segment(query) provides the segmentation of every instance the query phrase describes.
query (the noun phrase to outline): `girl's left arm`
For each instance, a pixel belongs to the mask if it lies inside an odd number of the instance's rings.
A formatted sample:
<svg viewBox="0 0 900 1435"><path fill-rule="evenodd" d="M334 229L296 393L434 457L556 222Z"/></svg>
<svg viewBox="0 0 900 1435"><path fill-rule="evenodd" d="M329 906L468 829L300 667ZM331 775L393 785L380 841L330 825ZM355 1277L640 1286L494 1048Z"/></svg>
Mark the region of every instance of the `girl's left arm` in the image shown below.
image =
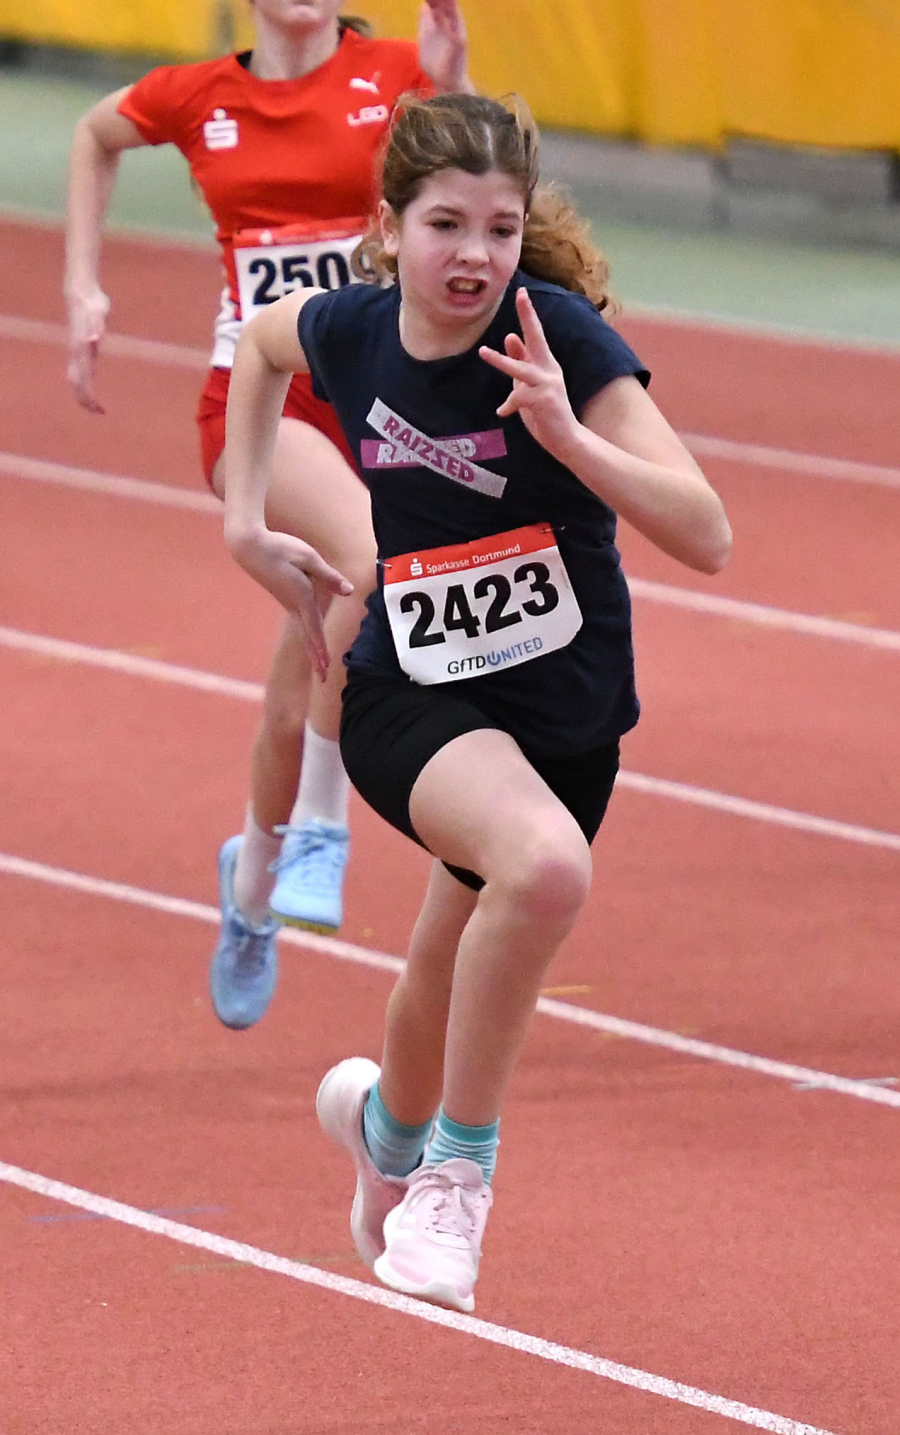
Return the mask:
<svg viewBox="0 0 900 1435"><path fill-rule="evenodd" d="M655 545L675 559L701 572L713 575L723 568L731 552L732 532L722 504L695 461L636 378L629 376L614 380L589 401L559 457L591 490Z"/></svg>
<svg viewBox="0 0 900 1435"><path fill-rule="evenodd" d="M724 508L694 460L636 378L627 375L613 380L587 402L579 423L569 402L562 370L551 351L526 289L520 288L515 299L524 336L508 335L505 356L483 347L481 357L513 378L513 391L498 411L502 417L517 411L531 434L604 502L664 552L692 568L710 575L721 570L730 554L732 535Z"/></svg>

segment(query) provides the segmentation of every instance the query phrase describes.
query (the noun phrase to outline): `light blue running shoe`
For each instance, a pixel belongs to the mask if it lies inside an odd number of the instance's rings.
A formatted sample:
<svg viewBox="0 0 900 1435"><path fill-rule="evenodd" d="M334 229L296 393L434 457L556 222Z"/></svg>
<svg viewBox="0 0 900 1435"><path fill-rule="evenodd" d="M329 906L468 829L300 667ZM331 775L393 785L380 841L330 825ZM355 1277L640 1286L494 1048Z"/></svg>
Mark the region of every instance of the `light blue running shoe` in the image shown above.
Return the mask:
<svg viewBox="0 0 900 1435"><path fill-rule="evenodd" d="M272 919L253 927L235 904L233 886L236 860L242 836L228 838L219 851L218 864L222 929L211 963L209 981L212 1004L218 1019L230 1029L243 1030L255 1024L267 1010L275 990L278 974L276 937L278 924Z"/></svg>
<svg viewBox="0 0 900 1435"><path fill-rule="evenodd" d="M344 827L311 819L298 827L275 828L276 832L284 834L281 853L270 869L278 875L270 900L270 910L278 921L323 933L335 932L342 923L342 885L349 852L349 831Z"/></svg>

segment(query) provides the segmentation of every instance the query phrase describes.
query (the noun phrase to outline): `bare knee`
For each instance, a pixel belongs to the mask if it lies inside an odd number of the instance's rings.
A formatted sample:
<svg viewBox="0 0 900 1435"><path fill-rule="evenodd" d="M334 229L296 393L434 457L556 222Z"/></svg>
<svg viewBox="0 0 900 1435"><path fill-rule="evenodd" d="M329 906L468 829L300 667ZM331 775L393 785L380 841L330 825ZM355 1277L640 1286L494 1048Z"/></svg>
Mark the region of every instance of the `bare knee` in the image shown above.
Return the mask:
<svg viewBox="0 0 900 1435"><path fill-rule="evenodd" d="M377 585L376 551L373 540L371 544L357 543L353 548L336 554L332 561L334 566L353 584L354 598L364 601ZM363 535L354 535L360 539Z"/></svg>
<svg viewBox="0 0 900 1435"><path fill-rule="evenodd" d="M269 741L279 746L299 746L302 742L303 734L308 712L309 695L307 683L301 680L285 680L285 675L273 672L270 676L265 693L261 731Z"/></svg>
<svg viewBox="0 0 900 1435"><path fill-rule="evenodd" d="M302 742L307 713L306 705L291 701L286 694L271 702L267 701L264 710L261 732L269 742L280 747L285 746L299 746Z"/></svg>
<svg viewBox="0 0 900 1435"><path fill-rule="evenodd" d="M498 883L505 901L527 922L545 922L567 926L574 923L588 895L591 878L590 852L584 840L538 841L523 847L507 872L499 875Z"/></svg>

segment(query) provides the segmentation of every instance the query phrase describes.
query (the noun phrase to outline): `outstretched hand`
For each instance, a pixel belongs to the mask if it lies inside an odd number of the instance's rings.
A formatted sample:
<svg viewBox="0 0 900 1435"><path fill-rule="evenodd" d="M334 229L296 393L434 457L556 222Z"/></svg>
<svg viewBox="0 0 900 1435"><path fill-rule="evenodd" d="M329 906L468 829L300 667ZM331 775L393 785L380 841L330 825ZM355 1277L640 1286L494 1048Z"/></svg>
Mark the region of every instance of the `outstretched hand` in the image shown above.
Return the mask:
<svg viewBox="0 0 900 1435"><path fill-rule="evenodd" d="M418 40L420 65L439 92L471 91L472 87L467 73L467 34L464 20L456 0L425 0L420 9Z"/></svg>
<svg viewBox="0 0 900 1435"><path fill-rule="evenodd" d="M515 303L522 329L522 337L514 333L508 334L504 340L505 355L485 346L480 347L479 354L488 363L513 379L513 391L497 411L499 417L506 417L518 413L530 434L554 457L562 457L578 428L578 421L570 404L561 367L552 352L527 290L521 286L516 292Z"/></svg>
<svg viewBox="0 0 900 1435"><path fill-rule="evenodd" d="M237 562L278 600L287 611L299 621L305 641L316 671L324 681L330 662L323 627L323 615L333 595L346 596L353 592L352 584L322 558L314 548L289 534L262 529L230 536L226 527L226 542Z"/></svg>
<svg viewBox="0 0 900 1435"><path fill-rule="evenodd" d="M108 296L98 287L88 293L68 296L69 328L67 378L79 403L90 412L101 414L105 412L96 395L96 368L99 345L103 337L110 305Z"/></svg>

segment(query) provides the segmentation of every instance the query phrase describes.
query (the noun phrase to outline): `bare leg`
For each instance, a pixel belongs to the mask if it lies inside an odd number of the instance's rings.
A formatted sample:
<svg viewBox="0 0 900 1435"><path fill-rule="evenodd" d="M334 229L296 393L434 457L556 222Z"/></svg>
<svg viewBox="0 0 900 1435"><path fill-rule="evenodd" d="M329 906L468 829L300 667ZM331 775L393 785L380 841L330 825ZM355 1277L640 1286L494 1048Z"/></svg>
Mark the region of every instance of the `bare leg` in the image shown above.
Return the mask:
<svg viewBox="0 0 900 1435"><path fill-rule="evenodd" d="M343 679L341 657L361 621L364 599L375 582L375 551L367 492L333 444L313 427L284 417L279 423L266 515L271 527L292 533L311 543L356 586L353 598L336 600L326 616L331 674L329 684L314 683L298 623L286 619L266 686L263 715L254 744L251 765L251 793L242 836L226 840L219 852L219 884L223 915L221 932L210 966L210 989L214 1010L224 1024L240 1030L252 1025L265 1013L277 984L276 922L270 918L270 904L277 899L280 918L327 931L338 928L342 919L341 886L347 851L347 833L343 823L328 831L292 833L284 844L273 829L289 823L298 791L304 730L315 687L320 716L316 794L325 811L339 810L349 790L335 745ZM292 884L291 902L275 892L274 861L284 864L279 868L279 894ZM221 458L213 475L216 491L223 496L224 468Z"/></svg>
<svg viewBox="0 0 900 1435"><path fill-rule="evenodd" d="M299 625L286 615L266 683L263 713L256 735L251 760L251 804L256 822L263 831L271 833L276 826L287 824L299 782L302 756L303 732L308 709L312 674Z"/></svg>
<svg viewBox="0 0 900 1435"><path fill-rule="evenodd" d="M486 882L477 899L447 875L431 882L405 975L392 995L386 1034L382 1088L388 1108L403 1122L423 1121L426 1106L433 1110L437 1053L441 1052L440 1022L446 1011L442 1101L448 1116L466 1125L485 1125L494 1121L529 1027L547 967L575 921L590 887L590 851L576 822L529 765L512 739L495 730L481 730L458 737L434 756L420 774L411 796L410 815L416 830L437 857L479 872ZM453 932L460 932L447 1000Z"/></svg>
<svg viewBox="0 0 900 1435"><path fill-rule="evenodd" d="M447 1127L444 1117L465 1127L492 1127L528 1030L544 975L557 947L575 921L590 884L590 851L575 821L525 759L513 739L501 732L484 728L455 738L428 761L413 787L409 808L413 827L438 858L480 873L486 884L477 896L435 867L411 947L406 971L392 994L388 1013L380 1088L387 1110L406 1124L425 1124L439 1093L443 1114L423 1165L411 1173L405 1194L395 1193L382 1223L384 1250L373 1263L374 1273L389 1287L464 1311L472 1311L484 1229L491 1203L494 1132L477 1132L471 1146Z"/></svg>
<svg viewBox="0 0 900 1435"><path fill-rule="evenodd" d="M398 1121L411 1126L420 1125L432 1117L440 1101L443 1083L444 1047L457 949L460 937L476 905L477 894L456 880L439 862L433 864L426 897L411 938L407 967L395 986L387 1006L380 1092L386 1107Z"/></svg>

